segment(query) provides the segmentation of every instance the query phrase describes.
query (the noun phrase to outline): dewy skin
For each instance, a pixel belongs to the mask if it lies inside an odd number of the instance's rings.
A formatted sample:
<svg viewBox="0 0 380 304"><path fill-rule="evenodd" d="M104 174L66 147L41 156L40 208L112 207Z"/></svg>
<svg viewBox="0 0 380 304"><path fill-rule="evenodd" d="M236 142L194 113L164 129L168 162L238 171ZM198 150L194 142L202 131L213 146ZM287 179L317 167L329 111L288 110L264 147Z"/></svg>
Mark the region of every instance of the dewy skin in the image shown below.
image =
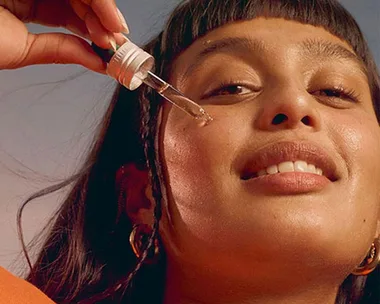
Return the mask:
<svg viewBox="0 0 380 304"><path fill-rule="evenodd" d="M149 54L130 41L127 41L126 43L119 47L115 54L112 50L104 50L92 44L94 50L106 63L108 61L107 74L118 81L121 84L130 90L135 90L143 83L144 83L153 89L159 94L174 105L181 109L205 125L212 121L211 117L204 109L194 102L186 97L180 92L172 86L151 72L154 65L154 58Z"/></svg>

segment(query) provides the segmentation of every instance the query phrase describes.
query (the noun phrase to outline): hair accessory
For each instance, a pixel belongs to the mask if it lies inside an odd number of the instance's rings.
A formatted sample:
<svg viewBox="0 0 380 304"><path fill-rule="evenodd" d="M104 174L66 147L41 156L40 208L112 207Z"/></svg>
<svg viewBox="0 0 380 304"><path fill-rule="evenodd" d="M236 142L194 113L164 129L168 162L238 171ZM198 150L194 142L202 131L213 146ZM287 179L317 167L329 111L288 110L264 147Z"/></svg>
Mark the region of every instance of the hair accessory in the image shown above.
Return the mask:
<svg viewBox="0 0 380 304"><path fill-rule="evenodd" d="M367 275L376 269L377 266L380 265L380 237L377 237L372 244L368 254L362 263L352 271L352 274L359 276L363 276Z"/></svg>
<svg viewBox="0 0 380 304"><path fill-rule="evenodd" d="M152 233L152 228L145 224L138 224L134 225L129 238L132 249L137 258L141 258L144 251L147 245L149 238ZM144 262L146 264L155 264L160 256L160 248L158 239L154 239L154 251L148 252L148 255Z"/></svg>

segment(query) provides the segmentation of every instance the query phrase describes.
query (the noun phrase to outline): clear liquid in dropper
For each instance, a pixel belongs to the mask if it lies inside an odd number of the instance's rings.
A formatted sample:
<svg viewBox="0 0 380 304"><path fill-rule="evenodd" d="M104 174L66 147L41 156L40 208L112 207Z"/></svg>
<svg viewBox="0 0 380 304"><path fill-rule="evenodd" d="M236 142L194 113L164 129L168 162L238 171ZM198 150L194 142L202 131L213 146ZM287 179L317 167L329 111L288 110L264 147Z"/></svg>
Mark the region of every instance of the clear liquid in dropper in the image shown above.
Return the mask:
<svg viewBox="0 0 380 304"><path fill-rule="evenodd" d="M211 116L200 106L191 100L186 97L180 92L172 86L161 79L149 71L145 69L143 64L139 72L133 75L152 88L156 91L163 97L174 105L187 113L197 120L201 122L201 126L205 126L213 120ZM92 43L92 47L94 50L104 61L109 63L111 59L115 54L115 52L111 50L105 50ZM125 74L119 76L122 78L117 80L122 84L124 84L124 80Z"/></svg>
<svg viewBox="0 0 380 304"><path fill-rule="evenodd" d="M161 79L152 73L148 72L146 73L139 73L139 75L135 75L138 77L146 84L157 91L160 95L176 106L190 115L197 120L200 121L202 126L209 124L213 119L203 108L185 96L179 91L172 86Z"/></svg>

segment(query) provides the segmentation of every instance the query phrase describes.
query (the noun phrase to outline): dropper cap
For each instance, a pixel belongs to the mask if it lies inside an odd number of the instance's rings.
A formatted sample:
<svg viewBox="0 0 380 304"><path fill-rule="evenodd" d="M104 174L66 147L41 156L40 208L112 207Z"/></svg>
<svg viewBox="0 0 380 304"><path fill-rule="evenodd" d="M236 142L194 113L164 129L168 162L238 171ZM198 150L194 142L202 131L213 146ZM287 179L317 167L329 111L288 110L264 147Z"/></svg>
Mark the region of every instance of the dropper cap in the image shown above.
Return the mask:
<svg viewBox="0 0 380 304"><path fill-rule="evenodd" d="M117 49L118 50L113 54L108 50L103 50L93 44L93 49L107 62L109 62L106 73L130 90L136 90L142 83L142 79L144 79L149 71L154 67L154 57L130 41L129 40Z"/></svg>

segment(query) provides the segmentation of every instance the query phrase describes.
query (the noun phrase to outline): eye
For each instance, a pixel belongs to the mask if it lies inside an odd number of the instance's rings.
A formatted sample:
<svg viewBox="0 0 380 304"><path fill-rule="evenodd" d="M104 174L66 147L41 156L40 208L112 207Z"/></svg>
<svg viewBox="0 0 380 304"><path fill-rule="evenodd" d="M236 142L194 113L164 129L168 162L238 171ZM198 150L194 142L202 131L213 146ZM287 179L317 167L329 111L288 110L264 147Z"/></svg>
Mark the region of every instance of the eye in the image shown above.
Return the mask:
<svg viewBox="0 0 380 304"><path fill-rule="evenodd" d="M225 86L213 91L212 94L213 95L242 95L251 93L251 90L248 88L242 85L227 85L229 86Z"/></svg>
<svg viewBox="0 0 380 304"><path fill-rule="evenodd" d="M359 96L358 95L354 90L343 88L345 87L336 87L334 88L328 88L320 90L313 92L313 94L323 97L326 97L330 99L338 99L350 101L354 102L358 101Z"/></svg>
<svg viewBox="0 0 380 304"><path fill-rule="evenodd" d="M241 96L251 94L259 91L259 89L257 88L252 88L252 86L241 84L228 83L219 85L217 89L210 90L212 91L210 92L205 94L204 98L222 96L220 97L227 96Z"/></svg>

